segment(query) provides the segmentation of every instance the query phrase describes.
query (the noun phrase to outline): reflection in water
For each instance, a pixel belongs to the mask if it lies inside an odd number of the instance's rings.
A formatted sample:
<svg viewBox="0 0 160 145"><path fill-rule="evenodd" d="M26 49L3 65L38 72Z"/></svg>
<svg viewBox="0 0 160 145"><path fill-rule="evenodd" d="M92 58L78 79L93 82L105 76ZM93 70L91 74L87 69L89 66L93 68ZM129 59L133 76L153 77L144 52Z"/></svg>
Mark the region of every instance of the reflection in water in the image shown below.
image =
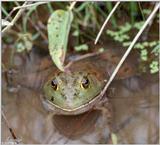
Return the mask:
<svg viewBox="0 0 160 145"><path fill-rule="evenodd" d="M17 91L13 90L9 93L6 82L5 75L2 75L2 106L5 114L10 125L18 138L23 143L109 143L108 138L109 132L107 124L107 117L103 118L100 112L96 111L90 111L84 114L77 116L73 117L73 116L68 117L64 116L54 116L46 111L43 107L41 102L39 98L41 92L32 89L32 86L39 85L41 82L34 82L27 87L19 86ZM111 85L108 91L108 95L112 105L113 109L113 129L116 134L118 139L118 143L158 143L159 137L158 131L159 127L158 120L159 116L158 109L159 105L158 96L158 76L148 75L144 75L140 76L134 76L127 79L114 81ZM26 60L17 57L15 61L18 61L17 67L21 68L21 73L29 72L29 70L35 71L33 70L38 68L35 67L37 66L29 65L34 63L38 60L36 56ZM2 121L2 142L7 141L12 138L3 118ZM28 61L25 66L23 65L24 61ZM19 60L22 60L23 60L21 64ZM31 78L31 83L33 80Z"/></svg>
<svg viewBox="0 0 160 145"><path fill-rule="evenodd" d="M159 137L158 131L159 127L158 122L159 122L158 117L159 119L158 106L159 108L158 101L158 83L153 77L149 76L143 76L139 77L133 77L127 80L124 80L120 82L115 82L117 83L112 85L116 87L116 89L114 97L111 100L114 105L114 115L115 129L118 133L122 141L122 142L127 143L158 143L158 135Z"/></svg>

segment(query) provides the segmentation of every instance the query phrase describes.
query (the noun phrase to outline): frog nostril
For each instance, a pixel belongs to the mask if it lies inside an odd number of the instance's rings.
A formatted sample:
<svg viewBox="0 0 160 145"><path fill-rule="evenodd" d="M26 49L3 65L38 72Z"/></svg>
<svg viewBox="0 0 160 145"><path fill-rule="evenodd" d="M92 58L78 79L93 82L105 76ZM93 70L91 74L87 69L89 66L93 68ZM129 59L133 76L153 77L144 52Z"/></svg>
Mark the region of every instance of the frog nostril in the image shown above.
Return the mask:
<svg viewBox="0 0 160 145"><path fill-rule="evenodd" d="M54 101L54 97L52 95L51 97L51 101L53 102Z"/></svg>

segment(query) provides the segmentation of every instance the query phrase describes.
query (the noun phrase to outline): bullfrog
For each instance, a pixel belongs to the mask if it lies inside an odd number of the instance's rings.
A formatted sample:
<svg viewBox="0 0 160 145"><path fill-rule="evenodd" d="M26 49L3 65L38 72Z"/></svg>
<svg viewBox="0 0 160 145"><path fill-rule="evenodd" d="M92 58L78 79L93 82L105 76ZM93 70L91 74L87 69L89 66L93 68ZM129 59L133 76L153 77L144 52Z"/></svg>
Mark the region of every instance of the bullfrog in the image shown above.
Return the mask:
<svg viewBox="0 0 160 145"><path fill-rule="evenodd" d="M50 57L45 55L44 56L40 53L41 55L35 50L39 50L34 48L30 55L30 58L27 58L25 54L15 54L14 57L12 68L7 74L9 86L17 86L18 90L24 87L34 90L39 93L41 103L41 107L50 112L53 116L53 121L56 127L66 136L71 137L71 134L75 136L86 133L89 128L93 128L96 121L99 115L99 112L93 112L100 110L105 113L110 117L108 110L110 111L110 105L108 97L108 89L104 96L99 97L100 92L101 92L115 68L125 51L125 49L117 47L113 48L109 47L102 53L81 59L77 61L73 61L76 55L72 55L66 59L66 62L73 62L63 73L55 67ZM114 80L127 78L133 76L136 72L137 64L134 60L135 56L131 54L123 65ZM74 129L78 128L76 124L82 120L83 122L83 118L88 118L82 128L82 124L80 129ZM103 46L97 46L97 48L107 47L107 45ZM3 60L5 63L5 67L7 61ZM2 59L9 58L4 54L6 57ZM7 53L7 51L4 52ZM70 122L70 124L67 123Z"/></svg>
<svg viewBox="0 0 160 145"><path fill-rule="evenodd" d="M104 87L111 74L115 68L124 52L122 49L118 49L109 49L102 54L74 62L64 73L58 70L50 73L46 78L44 82L43 89L43 95L44 101L42 101L44 105L48 110L53 111L57 114L70 115L75 115L83 113L91 109L96 109L103 104L107 104L108 100L106 97L99 97L100 93ZM127 78L135 73L136 64L129 64L125 62L120 70L118 75L117 75L116 79L121 79L125 77Z"/></svg>
<svg viewBox="0 0 160 145"><path fill-rule="evenodd" d="M103 105L107 105L108 100L106 96L100 97L98 96L104 87L111 74L115 68L125 51L125 48L107 48L103 53L82 59L78 61L73 61L72 65L65 70L67 71L62 72L55 67L52 62L50 57L37 61L35 66L25 66L25 68L29 73L28 69L32 70L30 73L21 75L15 75L19 78L14 80L18 80L17 84L19 84L22 86L28 86L32 88L38 89L41 94L40 96L42 103L47 110L53 112L60 115L76 115L81 114L90 110L91 109L95 109L99 108L99 106ZM133 55L128 57L126 62L125 62L119 71L115 79L121 79L129 77L136 73L137 66L136 68L137 63L136 60L133 64L133 57L136 58ZM99 48L105 47L103 46L96 46ZM25 70L22 71L25 72Z"/></svg>
<svg viewBox="0 0 160 145"><path fill-rule="evenodd" d="M106 116L107 118L106 124L111 132L113 132L112 126L113 123L112 106L108 98L108 93L106 92L104 96L99 96L104 87L115 68L125 51L124 49L116 48L112 49L108 49L101 54L82 59L75 61L63 72L62 72L54 67L54 68L51 67L46 74L41 86L42 88L41 100L45 109L52 113L54 119L53 120L54 124L59 131L66 136L70 138L74 138L87 132L91 127L92 129L99 115L98 112L93 112L100 110L105 121ZM122 79L130 77L136 73L136 63L127 63L134 59L130 56L128 61L124 63L122 67L117 75L115 79ZM81 129L75 129L79 126L78 122L82 122L83 118L87 118L86 117L91 119L85 119L85 125L81 124ZM110 138L109 140L110 144L112 142ZM87 113L85 112L92 112L93 113ZM71 122L70 126L68 122ZM99 46L100 48L104 46ZM62 116L65 115L65 117Z"/></svg>

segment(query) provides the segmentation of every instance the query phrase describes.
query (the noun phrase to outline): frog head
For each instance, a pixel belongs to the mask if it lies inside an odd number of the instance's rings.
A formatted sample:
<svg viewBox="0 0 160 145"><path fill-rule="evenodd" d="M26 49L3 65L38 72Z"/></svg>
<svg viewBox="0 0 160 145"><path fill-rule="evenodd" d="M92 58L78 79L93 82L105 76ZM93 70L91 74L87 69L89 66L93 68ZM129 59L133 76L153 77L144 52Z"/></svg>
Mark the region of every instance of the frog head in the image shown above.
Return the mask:
<svg viewBox="0 0 160 145"><path fill-rule="evenodd" d="M91 71L83 70L75 70L77 71L65 72L60 72L50 76L44 85L44 95L49 102L55 106L56 106L59 108L67 110L73 110L84 105L88 103L98 95L101 91L104 85L104 83L102 83L102 80L98 74Z"/></svg>

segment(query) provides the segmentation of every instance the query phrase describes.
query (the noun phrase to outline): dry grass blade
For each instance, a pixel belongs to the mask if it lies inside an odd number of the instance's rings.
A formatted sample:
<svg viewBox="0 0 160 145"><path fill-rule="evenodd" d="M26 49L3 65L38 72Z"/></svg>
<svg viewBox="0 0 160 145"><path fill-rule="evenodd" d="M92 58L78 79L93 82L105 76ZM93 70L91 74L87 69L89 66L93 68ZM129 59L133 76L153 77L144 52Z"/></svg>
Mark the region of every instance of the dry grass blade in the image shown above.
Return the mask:
<svg viewBox="0 0 160 145"><path fill-rule="evenodd" d="M2 31L2 34L9 30L16 22L21 15L23 13L24 9L20 9L17 13L16 15L11 22L11 25L6 26ZM25 6L27 3L28 2L23 2L25 3L21 6Z"/></svg>
<svg viewBox="0 0 160 145"><path fill-rule="evenodd" d="M95 43L96 45L100 37L102 32L104 29L104 28L106 25L108 21L116 9L120 3L120 1L118 1L108 16L102 26L96 38Z"/></svg>
<svg viewBox="0 0 160 145"><path fill-rule="evenodd" d="M17 138L13 130L10 126L8 121L2 109L1 114L2 112L2 116L4 119L8 129L9 129L9 133L10 131L12 138L13 136L13 139L17 140ZM17 141L16 143L18 143Z"/></svg>
<svg viewBox="0 0 160 145"><path fill-rule="evenodd" d="M26 8L40 5L48 3L49 2L35 2L35 3L22 6L20 6L14 7L13 11L17 10L18 9L22 9Z"/></svg>
<svg viewBox="0 0 160 145"><path fill-rule="evenodd" d="M4 19L2 19L2 28L4 26L13 25L11 22L7 21Z"/></svg>
<svg viewBox="0 0 160 145"><path fill-rule="evenodd" d="M113 80L120 68L127 57L135 44L142 33L146 27L150 22L158 10L160 6L160 3L157 3L155 6L154 10L152 12L144 24L135 37L125 53L118 64L114 71L109 79L109 80L102 91L101 92L99 96L101 96L100 98L103 96L110 84Z"/></svg>
<svg viewBox="0 0 160 145"><path fill-rule="evenodd" d="M75 59L71 61L66 65L64 69L67 70L74 62L82 60L86 58L98 55L102 53L103 52L92 52L94 53L89 53L78 57Z"/></svg>
<svg viewBox="0 0 160 145"><path fill-rule="evenodd" d="M72 10L74 7L76 3L76 1L72 2L69 8L69 10Z"/></svg>

